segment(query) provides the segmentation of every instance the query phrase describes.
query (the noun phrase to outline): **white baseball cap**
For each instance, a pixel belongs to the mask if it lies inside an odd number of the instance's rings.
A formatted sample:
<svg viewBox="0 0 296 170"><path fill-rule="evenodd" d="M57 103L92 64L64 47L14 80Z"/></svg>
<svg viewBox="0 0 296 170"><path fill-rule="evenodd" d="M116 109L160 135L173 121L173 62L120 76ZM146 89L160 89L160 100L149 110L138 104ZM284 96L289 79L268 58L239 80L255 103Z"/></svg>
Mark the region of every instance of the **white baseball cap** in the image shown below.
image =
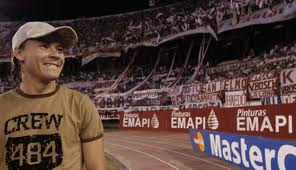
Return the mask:
<svg viewBox="0 0 296 170"><path fill-rule="evenodd" d="M53 33L58 33L58 34L61 38L66 48L74 46L78 41L78 37L74 29L68 26L55 27L47 23L43 22L27 22L19 28L17 32L15 34L12 39L12 49L14 52L14 49L19 47L22 43L29 39L41 38L42 37L49 35Z"/></svg>

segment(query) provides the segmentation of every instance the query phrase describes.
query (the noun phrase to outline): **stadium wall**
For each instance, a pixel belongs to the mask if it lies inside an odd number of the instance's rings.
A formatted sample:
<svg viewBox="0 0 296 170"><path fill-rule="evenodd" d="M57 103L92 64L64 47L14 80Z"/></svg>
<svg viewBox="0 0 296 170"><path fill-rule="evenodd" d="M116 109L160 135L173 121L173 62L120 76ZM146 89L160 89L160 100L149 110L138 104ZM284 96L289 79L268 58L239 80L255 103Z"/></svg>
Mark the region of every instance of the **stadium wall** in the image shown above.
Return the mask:
<svg viewBox="0 0 296 170"><path fill-rule="evenodd" d="M296 116L295 104L281 104L279 105L253 106L246 107L226 108L187 109L183 110L150 111L126 112L120 112L120 128L124 129L162 131L167 131L188 132L189 128L201 129L225 132L240 134L275 138L292 140L296 139Z"/></svg>

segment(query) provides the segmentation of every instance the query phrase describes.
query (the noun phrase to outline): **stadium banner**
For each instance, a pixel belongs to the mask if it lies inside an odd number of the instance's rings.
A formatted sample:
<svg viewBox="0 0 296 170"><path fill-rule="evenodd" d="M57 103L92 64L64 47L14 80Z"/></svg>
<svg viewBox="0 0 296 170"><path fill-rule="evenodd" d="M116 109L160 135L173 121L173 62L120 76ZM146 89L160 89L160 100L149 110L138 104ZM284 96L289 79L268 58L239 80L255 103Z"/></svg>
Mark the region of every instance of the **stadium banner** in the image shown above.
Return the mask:
<svg viewBox="0 0 296 170"><path fill-rule="evenodd" d="M208 68L206 69L208 73L213 74L223 72L231 71L235 71L239 69L250 68L254 67L258 65L258 63L262 62L262 60L258 57L251 60L242 61L240 60L234 60L233 62L229 63L222 64L214 67ZM291 62L296 60L296 57L293 55L289 55L291 56L287 56L270 59L266 61L265 60L265 64L278 64L281 62ZM258 76L260 79L265 78L275 78L275 76L276 76L274 71L270 72L253 75L250 76L251 79L258 80Z"/></svg>
<svg viewBox="0 0 296 170"><path fill-rule="evenodd" d="M170 115L170 125L169 130L180 131L188 131L189 128L204 129L210 129L215 130L219 128L219 123L216 110L212 109L203 110L201 109L189 109L185 110L180 110L178 111L174 110L169 113Z"/></svg>
<svg viewBox="0 0 296 170"><path fill-rule="evenodd" d="M293 69L288 69L282 70L281 75L280 73L280 77L281 85L282 87L296 84L296 68L291 68Z"/></svg>
<svg viewBox="0 0 296 170"><path fill-rule="evenodd" d="M102 110L108 109L109 110L119 109L123 109L123 108L131 106L133 102L133 100L132 96L121 96L109 94L108 95L107 97L101 97L97 99L96 98L96 103L97 109Z"/></svg>
<svg viewBox="0 0 296 170"><path fill-rule="evenodd" d="M171 110L175 108L177 108L171 105L168 106L137 106L129 107L131 106L121 107L109 107L111 108L105 107L106 108L97 107L97 109L99 112L102 111L113 111L124 112L122 111L129 112L150 111L156 111Z"/></svg>
<svg viewBox="0 0 296 170"><path fill-rule="evenodd" d="M219 81L212 82L203 84L199 84L187 86L182 86L181 94L190 94L190 95L194 94L213 93L223 91L231 91L247 89L248 83L248 78L246 77L240 77L242 78L231 79L227 79Z"/></svg>
<svg viewBox="0 0 296 170"><path fill-rule="evenodd" d="M171 100L173 105L181 105L185 103L185 97L184 99L183 95L179 95L177 96L171 96Z"/></svg>
<svg viewBox="0 0 296 170"><path fill-rule="evenodd" d="M247 102L246 91L240 90L242 91L233 91L225 92L225 102L224 107L234 107L247 106L248 104Z"/></svg>
<svg viewBox="0 0 296 170"><path fill-rule="evenodd" d="M230 163L241 167L247 169L286 170L290 170L295 169L296 153L296 142L293 141L277 140L252 136L242 135L227 133L211 131L194 129L190 129L189 132L193 150L206 153L206 154L223 160Z"/></svg>
<svg viewBox="0 0 296 170"><path fill-rule="evenodd" d="M190 103L197 103L212 102L216 103L220 101L220 97L219 93L206 93L202 94L199 94L185 95L171 96L171 100L174 105L180 105Z"/></svg>
<svg viewBox="0 0 296 170"><path fill-rule="evenodd" d="M174 96L181 95L182 94L183 86L184 85L179 85L181 86L177 86L173 88L168 88L166 89L168 93L169 96Z"/></svg>
<svg viewBox="0 0 296 170"><path fill-rule="evenodd" d="M153 112L153 111L144 112L138 111L140 112L120 112L120 128L124 129L128 129L147 130L154 130L158 131L167 130L167 123L165 120L169 119L169 114L165 114L168 112L166 111L157 111Z"/></svg>
<svg viewBox="0 0 296 170"><path fill-rule="evenodd" d="M282 96L283 95L287 95L296 93L296 68L291 68L293 69L287 69L283 70L280 74L281 91Z"/></svg>
<svg viewBox="0 0 296 170"><path fill-rule="evenodd" d="M197 103L184 103L183 105L179 105L179 109L181 110L188 109L195 109L208 108L212 108L219 107L219 108L223 106L221 100L216 100L218 101L201 102Z"/></svg>
<svg viewBox="0 0 296 170"><path fill-rule="evenodd" d="M202 93L202 92L201 88L202 84L194 84L192 85L184 85L181 87L181 91L183 95L187 95L198 94Z"/></svg>
<svg viewBox="0 0 296 170"><path fill-rule="evenodd" d="M168 106L137 106L129 107L128 109L124 109L125 111L129 111L127 110L135 112L144 111L159 111L168 110L172 110L174 107L170 105Z"/></svg>
<svg viewBox="0 0 296 170"><path fill-rule="evenodd" d="M141 100L147 98L152 99L159 98L164 91L165 90L157 89L150 89L148 90L138 91L134 91L132 95L134 101L135 100Z"/></svg>
<svg viewBox="0 0 296 170"><path fill-rule="evenodd" d="M199 92L198 94L208 93L212 93L217 92L221 90L221 84L223 84L221 80L221 82L219 81L215 82L212 82L204 84L200 84L197 86L199 86L198 88ZM224 80L223 82L225 82Z"/></svg>
<svg viewBox="0 0 296 170"><path fill-rule="evenodd" d="M296 103L296 94L290 94L292 95L287 95L281 96L281 100L283 104L294 103Z"/></svg>
<svg viewBox="0 0 296 170"><path fill-rule="evenodd" d="M243 78L229 79L223 80L216 82L221 84L216 86L220 87L219 91L233 91L242 90L246 90L248 86L248 78L246 77L241 77Z"/></svg>
<svg viewBox="0 0 296 170"><path fill-rule="evenodd" d="M276 90L278 87L278 82L276 78L272 78L270 79L260 80L254 81L251 79L250 78L248 86L249 98L251 99L255 99L268 97L272 97L277 95Z"/></svg>
<svg viewBox="0 0 296 170"><path fill-rule="evenodd" d="M249 92L249 99L260 99L269 97L273 97L277 95L276 91L272 89L268 89L266 90L250 91Z"/></svg>
<svg viewBox="0 0 296 170"><path fill-rule="evenodd" d="M129 95L125 95L121 93L108 93L103 95L103 96L96 99L96 104L98 109L101 110L106 110L104 109L111 110L118 109L122 110L131 106L135 107L136 106L159 106L164 105L164 103L168 100L170 100L167 95L167 91L166 90L152 89L150 90L140 91L136 91Z"/></svg>
<svg viewBox="0 0 296 170"><path fill-rule="evenodd" d="M131 106L133 107L136 106L160 106L164 104L160 102L162 102L163 101L161 97L157 97L159 98L147 98L135 100L133 98Z"/></svg>
<svg viewBox="0 0 296 170"><path fill-rule="evenodd" d="M278 105L250 106L246 107L226 108L213 108L195 109L173 110L151 111L143 111L122 113L120 124L120 128L127 129L125 128L148 130L162 130L186 132L190 128L209 130L213 130L225 132L241 134L275 138L295 140L296 138L296 115L295 104L280 104ZM130 114L136 114L139 121L143 123L143 119L151 119L153 116L157 118L161 129L150 126L139 127L134 125L137 120L130 120L131 116L124 116Z"/></svg>
<svg viewBox="0 0 296 170"><path fill-rule="evenodd" d="M284 62L292 62L296 60L296 56L295 55L291 55L285 54L284 56L276 58L268 59L270 60L265 61L265 64L280 64Z"/></svg>
<svg viewBox="0 0 296 170"><path fill-rule="evenodd" d="M272 71L259 73L259 74L250 75L249 78L249 80L250 82L255 81L267 80L271 79L276 78L276 73L273 69Z"/></svg>
<svg viewBox="0 0 296 170"><path fill-rule="evenodd" d="M234 71L238 69L244 68L248 68L258 65L258 63L261 61L257 58L254 58L254 59L246 61L242 61L238 60L234 62L236 63L226 64L220 65L215 67L207 68L207 72L213 74L221 72L232 71Z"/></svg>
<svg viewBox="0 0 296 170"><path fill-rule="evenodd" d="M265 8L261 10L255 11L248 15L242 15L235 25L234 23L233 25L232 19L222 20L220 24L218 29L218 33L221 33L230 30L237 29L248 26L253 25L262 24L275 23L273 22L283 21L291 19L295 17L296 4L296 0L291 3L287 4L283 1L282 2L278 4L273 6L271 10L267 8Z"/></svg>
<svg viewBox="0 0 296 170"><path fill-rule="evenodd" d="M246 90L248 86L248 78L246 77L241 77L243 78L229 79L223 80L209 83L205 84L199 84L187 86L178 86L178 88L172 89L169 90L168 94L171 98L173 104L176 105L182 105L186 103L193 103L212 102L216 102L221 101L222 94L220 93L223 91L231 91ZM235 105L238 106L246 106L244 105ZM233 92L229 92L229 96L231 93Z"/></svg>
<svg viewBox="0 0 296 170"><path fill-rule="evenodd" d="M265 97L260 99L261 101L261 105L269 105L282 104L282 103L281 99L282 100L281 96L272 96L270 97Z"/></svg>
<svg viewBox="0 0 296 170"><path fill-rule="evenodd" d="M123 95L125 94L119 93L107 93L103 95L102 96L101 98L105 97L106 98L120 97L124 97L125 96L125 97L129 95ZM97 90L96 88L95 91Z"/></svg>

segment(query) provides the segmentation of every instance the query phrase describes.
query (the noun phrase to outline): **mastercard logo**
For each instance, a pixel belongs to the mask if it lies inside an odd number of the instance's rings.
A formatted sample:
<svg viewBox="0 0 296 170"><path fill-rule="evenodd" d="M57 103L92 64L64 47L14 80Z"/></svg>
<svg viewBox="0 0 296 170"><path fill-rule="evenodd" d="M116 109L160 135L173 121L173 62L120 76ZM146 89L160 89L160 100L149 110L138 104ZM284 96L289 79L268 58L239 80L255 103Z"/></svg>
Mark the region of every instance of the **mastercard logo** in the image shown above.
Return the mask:
<svg viewBox="0 0 296 170"><path fill-rule="evenodd" d="M205 146L203 137L201 133L199 132L195 134L194 137L194 142L201 151L204 152L205 150Z"/></svg>

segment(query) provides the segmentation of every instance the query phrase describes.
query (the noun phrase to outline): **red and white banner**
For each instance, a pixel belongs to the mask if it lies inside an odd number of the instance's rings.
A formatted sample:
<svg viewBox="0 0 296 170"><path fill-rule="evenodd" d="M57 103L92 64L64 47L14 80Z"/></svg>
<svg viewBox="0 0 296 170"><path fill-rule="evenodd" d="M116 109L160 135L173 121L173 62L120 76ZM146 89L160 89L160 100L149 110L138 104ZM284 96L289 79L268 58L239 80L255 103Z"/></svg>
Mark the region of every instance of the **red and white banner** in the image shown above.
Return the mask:
<svg viewBox="0 0 296 170"><path fill-rule="evenodd" d="M133 102L132 96L111 96L111 95L107 97L101 97L96 100L96 105L98 110L108 110L123 109L123 108L131 106Z"/></svg>
<svg viewBox="0 0 296 170"><path fill-rule="evenodd" d="M269 72L264 72L257 74L251 75L250 74L249 79L250 83L252 81L258 81L271 79L276 78L276 75L275 70L273 70Z"/></svg>
<svg viewBox="0 0 296 170"><path fill-rule="evenodd" d="M136 110L136 112L143 111L159 111L168 110L172 110L174 107L170 105L171 106L139 106L129 107L128 109L124 109L125 112L129 111L127 110L135 112Z"/></svg>
<svg viewBox="0 0 296 170"><path fill-rule="evenodd" d="M225 102L224 107L234 107L247 106L247 104L246 91L233 91L229 92L225 92Z"/></svg>
<svg viewBox="0 0 296 170"><path fill-rule="evenodd" d="M278 89L278 85L277 78L274 78L270 79L266 79L255 81L250 80L249 83L248 90L249 88L249 98L251 99L255 99L267 97L272 97L277 95L276 93L276 89Z"/></svg>
<svg viewBox="0 0 296 170"><path fill-rule="evenodd" d="M280 79L282 88L283 86L287 86L296 84L296 68L291 68L293 69L287 69L282 71L280 75L281 75Z"/></svg>
<svg viewBox="0 0 296 170"><path fill-rule="evenodd" d="M177 86L170 88L163 88L167 90L169 96L173 96L180 95L182 92L183 86L181 85L182 86Z"/></svg>
<svg viewBox="0 0 296 170"><path fill-rule="evenodd" d="M205 93L203 94L197 94L187 95L171 96L172 103L175 105L178 105L188 103L195 103L210 102L214 102L219 101L221 100L219 94L220 93Z"/></svg>
<svg viewBox="0 0 296 170"><path fill-rule="evenodd" d="M290 94L292 95L287 95L281 96L281 99L282 103L286 104L291 103L296 103L296 94Z"/></svg>
<svg viewBox="0 0 296 170"><path fill-rule="evenodd" d="M231 79L227 79L219 81L209 83L205 84L199 84L199 87L195 87L195 91L199 91L199 93L213 93L221 91L232 91L243 90L247 89L248 83L248 79L247 77L243 77L241 78Z"/></svg>
<svg viewBox="0 0 296 170"><path fill-rule="evenodd" d="M291 68L293 69L287 69L282 71L280 75L281 89L281 93L282 95L286 95L296 93L296 68Z"/></svg>
<svg viewBox="0 0 296 170"><path fill-rule="evenodd" d="M233 79L223 80L216 83L220 83L220 86L217 87L220 87L219 91L233 91L242 90L246 90L248 85L248 78L246 77L241 78Z"/></svg>
<svg viewBox="0 0 296 170"><path fill-rule="evenodd" d="M160 97L162 92L165 92L165 90L157 89L150 89L148 90L138 91L134 91L132 95L134 101L135 100L141 100L146 98L153 99L158 98Z"/></svg>
<svg viewBox="0 0 296 170"><path fill-rule="evenodd" d="M258 59L253 59L249 61L235 61L235 63L230 64L226 64L210 68L207 69L207 72L210 73L217 73L221 72L232 71L243 68L249 68L254 66L258 64L261 61Z"/></svg>
<svg viewBox="0 0 296 170"><path fill-rule="evenodd" d="M185 95L200 94L201 92L201 84L192 84L194 85L189 85L179 86L181 89L182 94Z"/></svg>
<svg viewBox="0 0 296 170"><path fill-rule="evenodd" d="M194 103L185 103L184 105L180 105L179 108L180 109L197 109L206 108L223 107L222 102L219 100L215 101L204 102Z"/></svg>
<svg viewBox="0 0 296 170"><path fill-rule="evenodd" d="M241 77L243 78L229 79L203 84L195 84L191 85L177 86L174 88L169 88L168 93L170 96L183 95L194 95L208 93L214 93L222 91L229 91L246 90L248 86L248 78L246 77Z"/></svg>
<svg viewBox="0 0 296 170"><path fill-rule="evenodd" d="M287 5L286 3L282 1L282 2L272 7L272 8L271 12L270 9L266 8L256 11L253 12L249 15L240 16L240 18L235 25L232 21L232 19L222 20L220 25L219 26L218 33L221 33L226 31L240 28L252 25L262 24L273 23L275 22L288 20L294 18L295 16L296 1L293 2Z"/></svg>

